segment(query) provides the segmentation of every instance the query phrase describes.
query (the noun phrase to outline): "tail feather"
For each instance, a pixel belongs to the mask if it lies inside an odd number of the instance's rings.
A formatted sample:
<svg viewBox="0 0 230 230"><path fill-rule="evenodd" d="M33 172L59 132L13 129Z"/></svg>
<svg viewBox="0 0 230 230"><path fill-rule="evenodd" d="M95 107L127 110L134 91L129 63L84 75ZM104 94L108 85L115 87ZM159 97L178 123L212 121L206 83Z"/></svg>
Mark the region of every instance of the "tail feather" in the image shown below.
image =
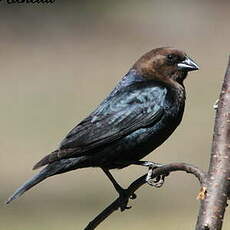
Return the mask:
<svg viewBox="0 0 230 230"><path fill-rule="evenodd" d="M47 172L47 168L45 168L29 180L26 182L16 190L14 194L13 193L5 203L8 204L12 201L15 200L28 190L45 179L50 175Z"/></svg>
<svg viewBox="0 0 230 230"><path fill-rule="evenodd" d="M63 159L69 158L73 155L72 154L76 152L76 149L72 149L71 148L67 149L59 149L49 154L44 157L38 162L34 165L33 170L37 169L48 164L50 164L56 161Z"/></svg>
<svg viewBox="0 0 230 230"><path fill-rule="evenodd" d="M37 174L17 189L14 194L10 196L8 200L4 203L8 204L12 201L17 199L27 191L37 184L49 177L58 174L73 170L87 166L88 166L85 162L86 157L78 157L80 158L61 159L63 160L53 162L43 169Z"/></svg>
<svg viewBox="0 0 230 230"><path fill-rule="evenodd" d="M58 150L55 151L49 154L44 157L38 162L33 166L33 170L37 169L48 164L58 160L59 159L58 156Z"/></svg>

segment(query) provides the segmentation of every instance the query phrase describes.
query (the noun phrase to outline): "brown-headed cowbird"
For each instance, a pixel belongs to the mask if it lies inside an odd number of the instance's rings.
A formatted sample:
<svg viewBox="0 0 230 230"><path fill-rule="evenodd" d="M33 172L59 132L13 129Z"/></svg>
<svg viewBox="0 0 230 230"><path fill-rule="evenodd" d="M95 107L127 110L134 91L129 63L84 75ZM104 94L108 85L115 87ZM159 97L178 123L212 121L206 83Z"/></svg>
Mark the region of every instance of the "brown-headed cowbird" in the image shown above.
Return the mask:
<svg viewBox="0 0 230 230"><path fill-rule="evenodd" d="M107 98L97 107L97 109L71 130L61 143L58 149L41 159L34 167L34 169L47 165L44 169L23 185L10 197L6 203L8 203L20 196L26 191L48 177L58 174L81 168L90 167L101 167L112 182L119 193L122 193L122 189L113 178L109 171L110 169L121 168L134 164L143 164L139 160L161 145L172 133L180 123L183 115L185 100L185 90L183 82L189 71L198 70L198 66L183 52L174 48L164 47L152 50L141 57L133 66L117 85Z"/></svg>

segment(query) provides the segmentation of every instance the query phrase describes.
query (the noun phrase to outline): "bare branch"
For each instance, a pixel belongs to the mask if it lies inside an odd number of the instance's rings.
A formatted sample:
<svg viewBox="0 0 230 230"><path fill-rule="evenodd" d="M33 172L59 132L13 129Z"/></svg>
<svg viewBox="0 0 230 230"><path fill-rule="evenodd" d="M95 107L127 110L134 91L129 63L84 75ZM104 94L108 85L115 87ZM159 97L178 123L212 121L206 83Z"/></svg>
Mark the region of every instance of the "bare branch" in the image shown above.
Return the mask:
<svg viewBox="0 0 230 230"><path fill-rule="evenodd" d="M220 95L216 117L215 122L214 133L212 147L211 158L208 175L207 182L207 194L205 199L201 201L201 205L198 219L197 221L196 230L219 230L222 228L222 224L227 203L227 196L229 195L230 181L230 56L229 61Z"/></svg>
<svg viewBox="0 0 230 230"><path fill-rule="evenodd" d="M126 190L127 197L119 197L113 202L97 216L89 223L85 229L86 230L93 230L109 216L115 211L119 209L120 208L122 204L127 204L127 203L129 199L140 187L146 183L146 178L147 174L146 174L133 181L130 185ZM172 164L163 165L153 170L152 177L153 178L155 178L161 175L163 175L168 176L170 172L179 171L184 171L188 173L190 173L197 177L202 187L206 187L206 174L202 170L195 166L189 164L183 163L170 163Z"/></svg>

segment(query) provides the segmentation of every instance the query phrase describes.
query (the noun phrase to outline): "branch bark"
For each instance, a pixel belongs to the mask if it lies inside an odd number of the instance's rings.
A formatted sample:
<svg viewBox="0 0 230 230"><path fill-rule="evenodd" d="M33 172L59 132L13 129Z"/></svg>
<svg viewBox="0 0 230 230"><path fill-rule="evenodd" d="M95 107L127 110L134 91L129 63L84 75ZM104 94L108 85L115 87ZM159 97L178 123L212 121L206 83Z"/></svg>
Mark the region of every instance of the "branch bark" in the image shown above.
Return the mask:
<svg viewBox="0 0 230 230"><path fill-rule="evenodd" d="M127 197L119 197L114 201L97 216L90 222L84 230L93 230L108 217L115 211L119 209L123 203L124 204L126 205L129 199L129 198L133 196L135 191L137 191L140 187L146 183L146 178L147 174L146 174L133 181L130 185L126 190ZM179 171L184 171L188 173L192 174L199 180L201 187L205 187L206 185L206 173L197 167L189 164L183 163L170 163L172 164L163 165L153 170L152 177L153 178L155 178L161 175L163 175L168 176L170 172Z"/></svg>
<svg viewBox="0 0 230 230"><path fill-rule="evenodd" d="M196 230L219 230L222 228L222 224L229 194L230 190L230 56L229 61L219 99L215 122L211 156L210 164L208 173L207 184L207 194L205 199L201 201L201 205L198 219L197 221Z"/></svg>

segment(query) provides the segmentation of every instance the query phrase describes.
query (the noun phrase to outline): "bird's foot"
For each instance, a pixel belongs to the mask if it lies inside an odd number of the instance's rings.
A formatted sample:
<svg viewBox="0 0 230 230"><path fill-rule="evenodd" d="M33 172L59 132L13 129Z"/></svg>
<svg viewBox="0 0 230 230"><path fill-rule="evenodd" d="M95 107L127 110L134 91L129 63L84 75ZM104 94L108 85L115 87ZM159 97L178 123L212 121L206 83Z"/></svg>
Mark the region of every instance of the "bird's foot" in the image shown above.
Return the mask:
<svg viewBox="0 0 230 230"><path fill-rule="evenodd" d="M165 177L168 175L160 175L153 178L152 177L152 176L154 169L158 168L155 166L153 169L150 165L148 173L146 177L146 182L150 185L155 187L158 188L162 187L162 186L164 183Z"/></svg>
<svg viewBox="0 0 230 230"><path fill-rule="evenodd" d="M128 206L128 203L129 199L136 199L136 197L137 197L135 193L134 193L130 195L126 189L122 189L117 193L119 193L120 209L122 213L123 211L131 208L131 206Z"/></svg>
<svg viewBox="0 0 230 230"><path fill-rule="evenodd" d="M150 185L155 187L158 188L162 187L162 186L164 183L165 175L162 175L158 176L154 178L146 178L146 182Z"/></svg>

